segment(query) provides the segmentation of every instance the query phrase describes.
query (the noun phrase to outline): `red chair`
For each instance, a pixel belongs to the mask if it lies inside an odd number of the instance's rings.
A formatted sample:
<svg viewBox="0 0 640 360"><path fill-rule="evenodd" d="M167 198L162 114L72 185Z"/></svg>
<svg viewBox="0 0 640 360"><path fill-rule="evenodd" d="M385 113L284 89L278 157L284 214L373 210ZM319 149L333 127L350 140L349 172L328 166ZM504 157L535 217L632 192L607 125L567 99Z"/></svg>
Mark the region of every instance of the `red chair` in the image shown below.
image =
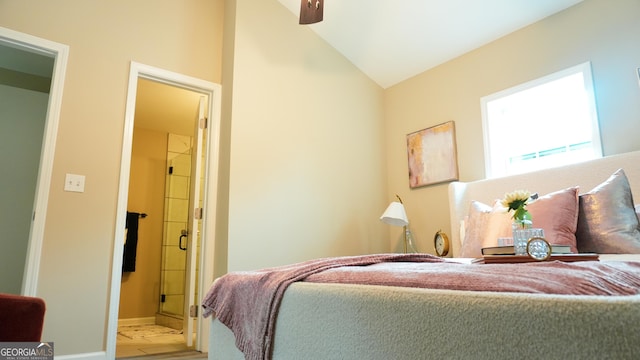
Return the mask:
<svg viewBox="0 0 640 360"><path fill-rule="evenodd" d="M46 305L42 298L0 293L0 342L37 342L41 341Z"/></svg>

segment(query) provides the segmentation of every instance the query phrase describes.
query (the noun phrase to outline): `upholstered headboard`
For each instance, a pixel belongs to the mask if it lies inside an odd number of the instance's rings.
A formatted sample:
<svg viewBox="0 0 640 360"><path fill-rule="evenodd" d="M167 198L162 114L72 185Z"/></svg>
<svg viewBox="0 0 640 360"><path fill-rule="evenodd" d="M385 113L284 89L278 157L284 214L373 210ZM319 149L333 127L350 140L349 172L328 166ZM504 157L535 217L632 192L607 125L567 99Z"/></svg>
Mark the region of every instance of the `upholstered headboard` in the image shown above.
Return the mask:
<svg viewBox="0 0 640 360"><path fill-rule="evenodd" d="M529 173L499 178L482 180L471 182L454 182L449 185L449 198L451 229L451 249L454 257L459 256L461 250L460 227L461 221L465 219L472 199L489 205L496 199L501 199L505 193L520 189L528 190L542 195L573 186L580 186L580 193L587 192L607 179L618 169L622 168L627 176L630 184L635 203L640 203L640 151L635 151L557 168L541 170Z"/></svg>

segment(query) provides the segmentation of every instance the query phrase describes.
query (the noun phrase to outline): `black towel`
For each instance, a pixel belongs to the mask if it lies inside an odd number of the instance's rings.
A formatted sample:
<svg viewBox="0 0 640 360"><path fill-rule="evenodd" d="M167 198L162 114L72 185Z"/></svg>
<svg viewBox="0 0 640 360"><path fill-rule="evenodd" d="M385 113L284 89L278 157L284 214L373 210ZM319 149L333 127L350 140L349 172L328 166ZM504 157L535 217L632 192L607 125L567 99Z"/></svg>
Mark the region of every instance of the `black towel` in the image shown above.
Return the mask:
<svg viewBox="0 0 640 360"><path fill-rule="evenodd" d="M133 212L127 212L126 223L127 234L126 237L126 242L124 246L123 262L122 271L125 272L135 272L135 267L138 236L138 223L140 214Z"/></svg>

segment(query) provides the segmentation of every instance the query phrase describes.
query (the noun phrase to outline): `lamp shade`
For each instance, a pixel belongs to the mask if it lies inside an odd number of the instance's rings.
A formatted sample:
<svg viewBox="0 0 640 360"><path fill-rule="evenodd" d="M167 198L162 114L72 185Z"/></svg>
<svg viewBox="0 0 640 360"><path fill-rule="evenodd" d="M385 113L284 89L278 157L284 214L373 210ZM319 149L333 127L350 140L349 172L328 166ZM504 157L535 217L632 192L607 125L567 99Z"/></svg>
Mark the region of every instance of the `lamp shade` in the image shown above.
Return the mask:
<svg viewBox="0 0 640 360"><path fill-rule="evenodd" d="M380 218L381 221L387 224L395 226L405 226L409 224L405 209L402 203L398 202L392 202L387 208L384 212Z"/></svg>

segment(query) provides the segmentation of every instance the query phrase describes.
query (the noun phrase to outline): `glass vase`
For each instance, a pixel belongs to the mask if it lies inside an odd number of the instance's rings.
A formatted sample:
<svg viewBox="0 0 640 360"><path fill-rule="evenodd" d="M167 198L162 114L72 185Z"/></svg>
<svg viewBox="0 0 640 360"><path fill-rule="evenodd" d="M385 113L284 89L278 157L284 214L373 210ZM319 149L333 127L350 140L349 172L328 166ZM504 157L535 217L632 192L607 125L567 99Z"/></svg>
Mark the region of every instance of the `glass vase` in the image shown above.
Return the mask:
<svg viewBox="0 0 640 360"><path fill-rule="evenodd" d="M514 251L515 255L527 255L527 243L530 238L535 237L544 237L544 230L541 228L533 228L531 224L525 224L517 222L513 222L512 225L513 241Z"/></svg>

